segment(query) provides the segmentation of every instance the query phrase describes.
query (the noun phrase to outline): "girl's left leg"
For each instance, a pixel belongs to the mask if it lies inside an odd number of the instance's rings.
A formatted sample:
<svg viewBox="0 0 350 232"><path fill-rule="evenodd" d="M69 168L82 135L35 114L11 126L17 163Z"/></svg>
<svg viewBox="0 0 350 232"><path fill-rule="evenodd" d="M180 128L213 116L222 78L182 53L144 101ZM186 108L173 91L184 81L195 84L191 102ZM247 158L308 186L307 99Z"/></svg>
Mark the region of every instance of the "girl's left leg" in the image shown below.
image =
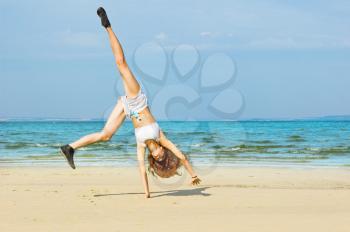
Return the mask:
<svg viewBox="0 0 350 232"><path fill-rule="evenodd" d="M109 117L102 131L90 134L85 136L74 142L70 144L69 145L74 149L75 149L97 142L102 141L106 141L110 140L113 135L118 129L122 124L125 118L125 114L123 108L121 100L118 100L118 101L112 112Z"/></svg>

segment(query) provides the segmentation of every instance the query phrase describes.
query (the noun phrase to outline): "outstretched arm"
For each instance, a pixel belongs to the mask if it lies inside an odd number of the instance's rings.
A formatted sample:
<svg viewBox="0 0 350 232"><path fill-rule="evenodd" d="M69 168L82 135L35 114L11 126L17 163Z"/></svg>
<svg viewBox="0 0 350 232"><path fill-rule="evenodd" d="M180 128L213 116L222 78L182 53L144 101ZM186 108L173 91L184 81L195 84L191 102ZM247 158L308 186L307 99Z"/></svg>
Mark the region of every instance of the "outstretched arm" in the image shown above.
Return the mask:
<svg viewBox="0 0 350 232"><path fill-rule="evenodd" d="M148 183L148 179L145 166L144 160L145 152L145 148L139 145L137 145L137 156L139 164L140 172L144 188L146 198L150 198L149 187Z"/></svg>
<svg viewBox="0 0 350 232"><path fill-rule="evenodd" d="M191 184L195 185L200 183L201 180L198 177L194 171L191 164L190 163L187 158L177 147L177 146L168 139L167 138L161 130L160 132L160 144L165 147L171 151L179 158L186 169L191 176L192 177Z"/></svg>

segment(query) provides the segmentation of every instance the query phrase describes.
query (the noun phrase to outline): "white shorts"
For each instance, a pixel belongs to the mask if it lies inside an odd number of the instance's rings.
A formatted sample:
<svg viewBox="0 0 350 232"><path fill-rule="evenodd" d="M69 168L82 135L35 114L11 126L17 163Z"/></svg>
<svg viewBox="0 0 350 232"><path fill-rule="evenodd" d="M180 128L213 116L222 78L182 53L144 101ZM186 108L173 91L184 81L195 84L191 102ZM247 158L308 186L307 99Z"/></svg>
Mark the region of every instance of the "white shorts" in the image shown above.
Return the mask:
<svg viewBox="0 0 350 232"><path fill-rule="evenodd" d="M160 129L159 125L155 122L141 127L135 128L135 135L137 143L145 147L145 141L149 139L153 139L159 142L160 134Z"/></svg>
<svg viewBox="0 0 350 232"><path fill-rule="evenodd" d="M138 118L138 113L144 109L148 106L147 102L147 98L145 94L141 91L141 87L139 92L136 97L131 98L126 96L121 96L121 101L122 101L125 114L128 118L134 117Z"/></svg>

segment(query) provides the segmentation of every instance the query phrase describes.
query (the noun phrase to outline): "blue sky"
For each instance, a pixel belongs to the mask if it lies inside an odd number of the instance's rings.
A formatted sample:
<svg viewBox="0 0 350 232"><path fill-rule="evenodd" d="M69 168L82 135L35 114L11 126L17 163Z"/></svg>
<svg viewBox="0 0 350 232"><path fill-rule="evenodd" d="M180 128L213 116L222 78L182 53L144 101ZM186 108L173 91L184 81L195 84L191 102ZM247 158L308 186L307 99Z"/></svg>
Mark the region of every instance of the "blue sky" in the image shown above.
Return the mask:
<svg viewBox="0 0 350 232"><path fill-rule="evenodd" d="M115 67L105 31L101 26L96 14L97 7L102 5L106 8L113 27L122 42L128 61L133 59L133 53L146 43L158 43L168 52L182 44L189 44L197 49L201 62L214 53L224 53L235 61L237 71L232 88L240 92L245 99L238 117L242 119L249 118L290 118L329 115L349 114L350 88L350 2L343 0L327 1L319 0L299 1L256 0L246 1L206 1L169 1L161 0L139 1L132 0L128 1L30 1L0 0L0 39L0 118L24 117L77 118L104 118L117 99L115 85L119 75ZM164 59L156 55L144 53L142 59L149 70L157 71ZM210 119L220 119L220 117L208 114L201 107L191 113ZM181 113L187 108L176 103L170 111L181 118ZM162 89L176 79L176 75L169 75L168 82L150 90ZM206 69L210 73L220 72L220 66L213 65ZM210 105L210 96L204 98L201 104ZM163 110L154 106L153 110L156 115ZM200 74L200 67L197 73L193 73L193 79L198 78ZM184 53L182 62L186 62L190 58ZM187 81L188 86L194 85L195 81ZM217 93L224 90L218 87ZM134 64L130 62L132 69Z"/></svg>

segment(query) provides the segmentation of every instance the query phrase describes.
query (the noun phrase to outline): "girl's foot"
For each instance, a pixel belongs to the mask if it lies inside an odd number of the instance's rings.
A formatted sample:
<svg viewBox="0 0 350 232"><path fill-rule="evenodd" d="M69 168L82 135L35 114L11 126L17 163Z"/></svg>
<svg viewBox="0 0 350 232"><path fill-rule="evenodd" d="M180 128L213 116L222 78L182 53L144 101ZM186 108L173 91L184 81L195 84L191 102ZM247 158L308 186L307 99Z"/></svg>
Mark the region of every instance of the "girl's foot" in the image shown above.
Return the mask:
<svg viewBox="0 0 350 232"><path fill-rule="evenodd" d="M71 146L67 144L68 145L61 146L60 149L61 154L65 157L69 164L74 170L75 168L75 166L73 158L74 152L74 150Z"/></svg>
<svg viewBox="0 0 350 232"><path fill-rule="evenodd" d="M111 26L111 25L108 19L106 12L103 7L99 7L97 11L97 15L101 18L101 22L102 26L104 26L106 28Z"/></svg>

